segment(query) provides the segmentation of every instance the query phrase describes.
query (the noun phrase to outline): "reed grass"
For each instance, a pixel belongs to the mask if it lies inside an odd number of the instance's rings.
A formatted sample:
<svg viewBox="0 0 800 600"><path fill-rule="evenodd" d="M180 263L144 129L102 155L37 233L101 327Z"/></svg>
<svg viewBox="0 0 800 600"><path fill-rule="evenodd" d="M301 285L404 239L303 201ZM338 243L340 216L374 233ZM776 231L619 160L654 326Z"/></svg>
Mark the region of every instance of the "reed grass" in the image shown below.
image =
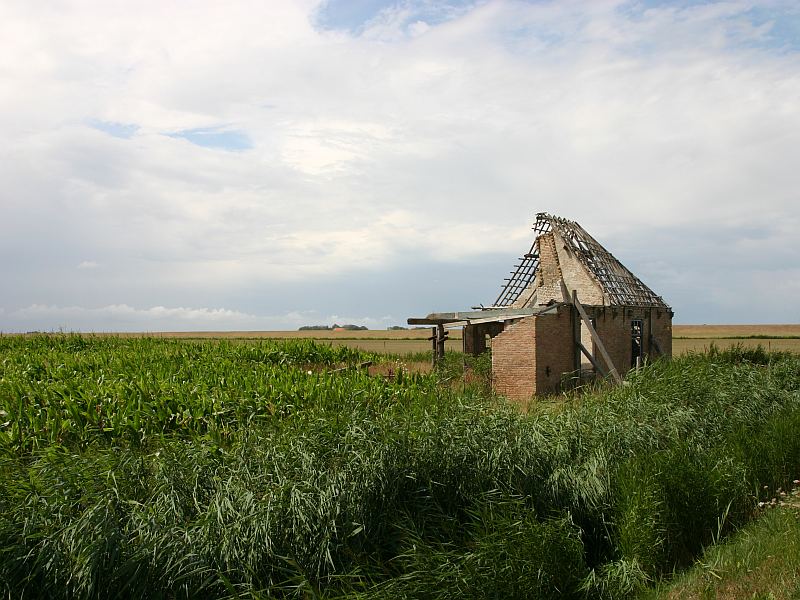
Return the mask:
<svg viewBox="0 0 800 600"><path fill-rule="evenodd" d="M800 446L794 434L800 424L800 357L737 349L656 362L629 376L625 386L565 397L562 409L523 413L475 385L452 386L453 366L427 374L372 377L356 369L336 370L369 357L356 351L303 342L232 343L67 337L0 338L0 593L9 598L191 597L530 598L630 597L692 561L700 551L752 517L758 499L800 474Z"/></svg>

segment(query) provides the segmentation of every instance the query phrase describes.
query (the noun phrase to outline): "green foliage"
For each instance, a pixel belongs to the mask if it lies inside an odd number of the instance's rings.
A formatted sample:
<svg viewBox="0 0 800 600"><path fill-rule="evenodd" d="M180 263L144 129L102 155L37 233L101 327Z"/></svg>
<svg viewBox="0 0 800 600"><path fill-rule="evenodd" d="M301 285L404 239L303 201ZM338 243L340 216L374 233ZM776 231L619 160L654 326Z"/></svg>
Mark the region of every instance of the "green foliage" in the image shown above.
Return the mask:
<svg viewBox="0 0 800 600"><path fill-rule="evenodd" d="M306 341L237 343L56 337L0 338L0 593L8 597L340 597L388 598L629 597L690 561L706 546L749 519L764 485L773 490L800 474L800 357L737 349L655 363L629 376L627 385L568 398L562 407L524 414L485 393L488 356L472 362L473 382L463 377L463 358L449 354L440 369L428 375L375 376L345 367L374 356Z"/></svg>
<svg viewBox="0 0 800 600"><path fill-rule="evenodd" d="M402 532L405 539L405 550L393 560L393 566L401 575L383 581L362 594L362 598L474 598L478 599L501 598L535 599L540 598L558 598L577 594L581 575L586 573L580 531L568 516L541 519L523 499L504 496L495 490L487 494L469 514L468 525L459 533L457 544L452 540L432 540L419 531L412 515L407 516Z"/></svg>
<svg viewBox="0 0 800 600"><path fill-rule="evenodd" d="M221 443L243 427L277 421L306 408L335 409L355 396L411 395L417 392L419 378L412 378L401 386L354 373L341 376L325 372L329 368L350 365L372 357L354 349L318 344L310 340L269 341L247 344L148 339L84 338L77 336L21 338L0 337L0 415L6 414L7 424L0 423L0 444L16 451L29 451L51 445L82 446L92 443L142 443L164 434L199 435Z"/></svg>
<svg viewBox="0 0 800 600"><path fill-rule="evenodd" d="M478 356L474 356L459 352L449 351L445 352L444 359L439 361L436 366L436 372L440 383L453 385L459 383L464 391L468 389L472 392L489 397L492 393L492 366L491 351L487 350Z"/></svg>
<svg viewBox="0 0 800 600"><path fill-rule="evenodd" d="M795 503L787 506L770 509L758 519L739 530L724 543L710 547L691 569L670 582L663 582L643 597L650 598L692 598L738 600L789 598L800 598L800 514Z"/></svg>

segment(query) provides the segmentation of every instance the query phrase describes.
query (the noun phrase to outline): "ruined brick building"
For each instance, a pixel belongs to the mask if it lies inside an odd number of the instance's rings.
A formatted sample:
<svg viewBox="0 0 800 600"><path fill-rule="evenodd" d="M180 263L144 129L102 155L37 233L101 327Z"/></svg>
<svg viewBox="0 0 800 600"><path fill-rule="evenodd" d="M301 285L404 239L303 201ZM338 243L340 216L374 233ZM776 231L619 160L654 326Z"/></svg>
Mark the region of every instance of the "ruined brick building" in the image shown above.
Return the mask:
<svg viewBox="0 0 800 600"><path fill-rule="evenodd" d="M621 375L647 359L672 355L672 310L666 303L586 232L578 223L540 212L534 225L535 239L529 251L521 257L494 303L468 311L431 314L424 318L409 318L409 324L433 325L434 357L443 357L446 328L463 327L463 351L477 355L487 349L487 338L491 338L493 382L496 391L512 399L527 399L537 394L553 393L582 379L599 375L621 380Z"/></svg>

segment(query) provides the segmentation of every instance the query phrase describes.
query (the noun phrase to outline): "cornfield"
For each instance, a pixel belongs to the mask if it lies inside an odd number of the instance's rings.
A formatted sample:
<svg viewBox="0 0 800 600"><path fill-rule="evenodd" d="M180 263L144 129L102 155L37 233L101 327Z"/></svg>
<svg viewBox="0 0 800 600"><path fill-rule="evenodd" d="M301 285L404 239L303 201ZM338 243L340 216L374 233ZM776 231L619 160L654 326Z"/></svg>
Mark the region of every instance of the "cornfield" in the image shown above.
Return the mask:
<svg viewBox="0 0 800 600"><path fill-rule="evenodd" d="M304 340L237 342L43 336L0 338L0 592L8 598L205 597L442 598L631 597L691 561L701 549L752 517L758 501L800 473L800 356L738 348L655 363L629 376L626 385L562 399L525 414L477 386L453 386L444 372L371 376L354 365L381 357Z"/></svg>

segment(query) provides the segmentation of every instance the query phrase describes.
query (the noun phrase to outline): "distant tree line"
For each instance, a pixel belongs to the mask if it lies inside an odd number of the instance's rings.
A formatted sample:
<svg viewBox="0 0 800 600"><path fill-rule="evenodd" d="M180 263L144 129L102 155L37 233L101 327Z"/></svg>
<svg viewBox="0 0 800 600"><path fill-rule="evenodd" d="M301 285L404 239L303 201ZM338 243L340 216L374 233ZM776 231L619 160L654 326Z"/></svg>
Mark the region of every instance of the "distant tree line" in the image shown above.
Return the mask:
<svg viewBox="0 0 800 600"><path fill-rule="evenodd" d="M351 324L344 324L340 325L335 323L331 326L325 325L308 325L299 327L299 331L306 331L310 330L314 331L321 330L331 330L342 329L352 331L357 331L368 330L367 326L362 326Z"/></svg>

